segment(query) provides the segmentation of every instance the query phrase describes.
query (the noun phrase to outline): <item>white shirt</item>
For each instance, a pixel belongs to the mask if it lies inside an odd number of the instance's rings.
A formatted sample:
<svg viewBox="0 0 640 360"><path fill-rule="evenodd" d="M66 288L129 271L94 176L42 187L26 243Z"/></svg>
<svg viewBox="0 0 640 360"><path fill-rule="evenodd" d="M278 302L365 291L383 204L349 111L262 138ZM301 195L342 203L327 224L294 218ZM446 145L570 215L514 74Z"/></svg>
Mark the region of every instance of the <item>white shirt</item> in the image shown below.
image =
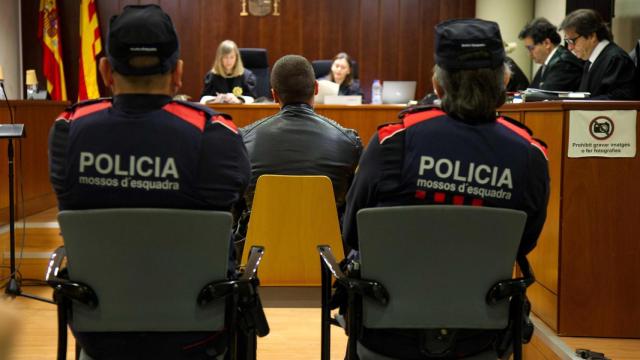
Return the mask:
<svg viewBox="0 0 640 360"><path fill-rule="evenodd" d="M559 45L555 47L554 48L550 53L546 59L543 65L545 66L549 65L548 64L560 45Z"/></svg>
<svg viewBox="0 0 640 360"><path fill-rule="evenodd" d="M610 42L607 40L601 40L596 46L592 52L588 60L590 63L589 70L598 57L604 49Z"/></svg>

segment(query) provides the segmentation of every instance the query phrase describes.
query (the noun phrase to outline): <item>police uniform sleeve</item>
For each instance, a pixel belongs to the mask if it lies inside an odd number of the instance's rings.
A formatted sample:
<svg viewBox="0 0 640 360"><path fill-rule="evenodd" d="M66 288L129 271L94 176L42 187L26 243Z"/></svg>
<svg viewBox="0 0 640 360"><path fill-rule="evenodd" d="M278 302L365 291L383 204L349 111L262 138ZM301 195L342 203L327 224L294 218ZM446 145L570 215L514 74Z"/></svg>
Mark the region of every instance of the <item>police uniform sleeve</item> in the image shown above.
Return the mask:
<svg viewBox="0 0 640 360"><path fill-rule="evenodd" d="M532 146L530 154L528 175L526 181L526 188L524 196L524 210L527 214L527 219L522 239L520 244L519 255L525 255L535 248L538 239L546 219L546 211L549 198L549 193L550 189L549 182L548 162L543 152L536 147Z"/></svg>
<svg viewBox="0 0 640 360"><path fill-rule="evenodd" d="M343 219L343 225L342 232L345 249L350 250L358 250L357 218L356 217L358 211L363 208L374 207L377 203L376 192L381 173L380 161L381 159L381 149L378 138L378 134L375 134L370 141L360 160L358 168L356 170L354 179L346 198L346 207Z"/></svg>
<svg viewBox="0 0 640 360"><path fill-rule="evenodd" d="M50 129L48 145L49 169L50 180L56 194L60 194L66 190L67 171L66 160L66 155L69 132L69 122L62 120L57 120Z"/></svg>
<svg viewBox="0 0 640 360"><path fill-rule="evenodd" d="M246 188L249 180L250 170L249 158L241 137L230 120L221 119L220 121L215 121L216 115L207 125L203 134L198 173L197 188L204 200L215 208L232 209L240 199Z"/></svg>

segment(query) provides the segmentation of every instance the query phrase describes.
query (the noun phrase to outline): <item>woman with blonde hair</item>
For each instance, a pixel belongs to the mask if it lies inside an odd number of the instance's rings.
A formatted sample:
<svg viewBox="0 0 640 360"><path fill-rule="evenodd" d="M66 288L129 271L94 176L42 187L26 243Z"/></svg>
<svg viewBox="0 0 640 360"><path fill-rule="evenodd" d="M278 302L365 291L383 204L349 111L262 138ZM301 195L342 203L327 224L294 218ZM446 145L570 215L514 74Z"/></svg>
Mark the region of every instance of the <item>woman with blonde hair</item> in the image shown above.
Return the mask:
<svg viewBox="0 0 640 360"><path fill-rule="evenodd" d="M204 87L200 98L211 95L216 102L234 103L251 102L256 96L255 92L256 82L255 75L249 70L244 68L240 54L236 43L230 40L223 40L217 48L215 60L211 69L206 75L204 79Z"/></svg>

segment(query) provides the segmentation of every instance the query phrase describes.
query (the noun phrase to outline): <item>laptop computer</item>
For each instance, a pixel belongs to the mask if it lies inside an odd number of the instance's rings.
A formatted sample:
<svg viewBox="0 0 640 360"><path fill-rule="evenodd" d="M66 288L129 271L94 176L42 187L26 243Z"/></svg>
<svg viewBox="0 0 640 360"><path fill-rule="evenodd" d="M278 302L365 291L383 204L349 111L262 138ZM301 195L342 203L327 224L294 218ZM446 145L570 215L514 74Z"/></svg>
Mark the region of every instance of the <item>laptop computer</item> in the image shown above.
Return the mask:
<svg viewBox="0 0 640 360"><path fill-rule="evenodd" d="M412 100L414 100L417 81L383 81L382 102L385 104L405 104Z"/></svg>

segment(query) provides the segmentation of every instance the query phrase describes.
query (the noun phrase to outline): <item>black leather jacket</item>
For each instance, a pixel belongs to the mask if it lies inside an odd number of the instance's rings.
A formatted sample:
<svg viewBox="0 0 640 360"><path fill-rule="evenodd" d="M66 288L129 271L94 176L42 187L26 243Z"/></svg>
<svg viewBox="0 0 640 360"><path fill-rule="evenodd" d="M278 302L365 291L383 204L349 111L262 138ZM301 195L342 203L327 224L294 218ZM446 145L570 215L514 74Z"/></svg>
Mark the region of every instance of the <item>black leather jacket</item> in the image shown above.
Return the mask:
<svg viewBox="0 0 640 360"><path fill-rule="evenodd" d="M251 179L245 195L247 207L251 207L256 183L259 176L265 174L300 175L327 175L332 181L339 211L344 206L345 198L362 151L362 143L356 131L344 128L334 121L317 114L309 104L287 104L279 112L272 116L258 121L240 130L249 154L251 165Z"/></svg>

